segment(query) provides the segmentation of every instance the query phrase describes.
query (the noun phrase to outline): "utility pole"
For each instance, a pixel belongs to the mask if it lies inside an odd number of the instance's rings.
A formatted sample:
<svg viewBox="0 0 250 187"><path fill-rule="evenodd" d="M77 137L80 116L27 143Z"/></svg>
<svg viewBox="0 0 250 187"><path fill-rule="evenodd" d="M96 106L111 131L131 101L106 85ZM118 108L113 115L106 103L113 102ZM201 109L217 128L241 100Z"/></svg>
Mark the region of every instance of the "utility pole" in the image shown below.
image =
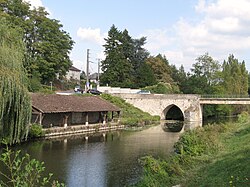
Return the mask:
<svg viewBox="0 0 250 187"><path fill-rule="evenodd" d="M89 88L89 49L87 49L87 60L86 73L86 82L85 91L86 93Z"/></svg>
<svg viewBox="0 0 250 187"><path fill-rule="evenodd" d="M100 59L98 59L98 74L97 81L99 82L97 82L99 87L100 83Z"/></svg>

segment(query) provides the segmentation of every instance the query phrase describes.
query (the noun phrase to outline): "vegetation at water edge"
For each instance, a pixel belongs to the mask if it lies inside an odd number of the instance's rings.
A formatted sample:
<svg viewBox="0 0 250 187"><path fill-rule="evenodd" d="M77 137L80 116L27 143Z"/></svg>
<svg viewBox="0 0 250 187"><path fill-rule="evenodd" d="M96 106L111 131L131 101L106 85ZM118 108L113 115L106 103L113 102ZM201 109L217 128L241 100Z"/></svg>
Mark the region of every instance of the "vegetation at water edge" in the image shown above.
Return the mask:
<svg viewBox="0 0 250 187"><path fill-rule="evenodd" d="M185 132L180 138L180 139L175 145L176 153L169 158L165 159L158 159L151 156L147 156L141 159L140 161L143 166L144 172L142 179L134 186L146 186L150 187L165 186L173 186L179 184L182 186L209 186L213 187L218 186L241 186L246 187L250 185L250 156L249 158L250 151L250 147L249 143L250 139L250 121L247 113L239 114L239 122L234 124L233 123L225 124L216 124L210 125L190 131Z"/></svg>
<svg viewBox="0 0 250 187"><path fill-rule="evenodd" d="M52 179L53 174L49 172L48 176L45 176L45 168L44 163L39 161L35 159L31 159L30 155L28 154L21 156L21 151L12 151L7 145L5 149L4 147L3 153L0 156L0 163L2 167L0 169L0 186L6 186L10 187L25 186L29 187L36 186L51 186L56 187L65 186L64 184Z"/></svg>

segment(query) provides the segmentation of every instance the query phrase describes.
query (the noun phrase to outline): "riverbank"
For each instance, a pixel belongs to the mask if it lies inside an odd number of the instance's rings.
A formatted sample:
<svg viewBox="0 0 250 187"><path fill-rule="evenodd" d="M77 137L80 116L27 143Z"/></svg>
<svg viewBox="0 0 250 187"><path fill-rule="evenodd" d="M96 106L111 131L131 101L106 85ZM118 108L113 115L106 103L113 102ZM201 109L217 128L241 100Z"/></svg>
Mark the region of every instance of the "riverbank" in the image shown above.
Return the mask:
<svg viewBox="0 0 250 187"><path fill-rule="evenodd" d="M144 112L141 110L128 103L123 99L119 97L110 95L111 94L102 94L101 97L102 98L110 102L120 108L121 108L121 124L122 124L128 127L141 127L152 124L159 124L160 120L160 116L152 116L148 113Z"/></svg>
<svg viewBox="0 0 250 187"><path fill-rule="evenodd" d="M183 186L250 186L250 156L250 123L249 118L244 114L239 117L239 121L236 123L221 124L215 125L211 125L191 131L188 131L184 133L176 144L175 143L176 154L165 160L158 159L148 156L141 159L141 162L144 167L144 174L142 180L134 186L173 186L179 184Z"/></svg>
<svg viewBox="0 0 250 187"><path fill-rule="evenodd" d="M118 123L117 124L113 123L115 124L109 124L105 125L101 124L88 125L88 126L85 125L69 126L65 128L61 127L57 127L51 128L43 129L44 135L45 133L44 138L46 139L56 137L72 135L83 134L92 134L106 132L114 131L118 130L122 130L126 127L125 126Z"/></svg>

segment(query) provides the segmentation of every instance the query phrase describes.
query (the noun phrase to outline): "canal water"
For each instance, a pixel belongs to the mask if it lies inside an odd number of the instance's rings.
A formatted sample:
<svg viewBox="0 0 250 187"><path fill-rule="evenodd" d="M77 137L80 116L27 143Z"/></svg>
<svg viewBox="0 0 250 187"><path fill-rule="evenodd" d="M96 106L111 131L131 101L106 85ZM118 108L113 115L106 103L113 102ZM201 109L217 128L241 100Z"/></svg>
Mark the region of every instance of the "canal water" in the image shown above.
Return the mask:
<svg viewBox="0 0 250 187"><path fill-rule="evenodd" d="M105 134L92 135L87 138L83 135L65 138L26 143L14 148L17 149L21 149L23 153L29 153L32 157L44 162L47 171L54 173L55 178L63 182L70 187L102 187L123 186L136 183L142 174L142 169L138 161L139 158L148 155L152 155L156 157L167 157L173 150L173 145L178 139L179 133L164 132L161 125L158 125L142 131L133 132L123 131L110 132Z"/></svg>

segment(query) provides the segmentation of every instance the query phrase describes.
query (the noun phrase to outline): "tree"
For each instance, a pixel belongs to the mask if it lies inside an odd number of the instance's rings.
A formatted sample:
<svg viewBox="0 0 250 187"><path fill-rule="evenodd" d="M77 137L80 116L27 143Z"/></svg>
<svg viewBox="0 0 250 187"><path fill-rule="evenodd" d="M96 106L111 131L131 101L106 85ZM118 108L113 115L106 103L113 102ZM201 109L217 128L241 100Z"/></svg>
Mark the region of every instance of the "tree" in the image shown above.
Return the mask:
<svg viewBox="0 0 250 187"><path fill-rule="evenodd" d="M128 87L137 88L143 85L152 85L155 81L153 75L153 73L147 65L145 65L145 61L149 54L142 46L147 42L145 37L138 39L134 39L129 35L127 30L119 31L113 24L108 33L108 37L105 38L106 44L104 45L106 58L102 62L102 70L103 72L101 78L101 83L105 85L106 84L113 86Z"/></svg>
<svg viewBox="0 0 250 187"><path fill-rule="evenodd" d="M250 72L248 75L248 93L250 96Z"/></svg>
<svg viewBox="0 0 250 187"><path fill-rule="evenodd" d="M219 74L220 70L220 65L218 61L213 60L213 58L207 53L205 53L205 54L198 57L195 64L193 64L193 68L191 70L192 74L189 75L187 80L186 89L187 89L185 93L206 94L214 94L215 90L215 86L220 82Z"/></svg>
<svg viewBox="0 0 250 187"><path fill-rule="evenodd" d="M172 84L173 82L173 80L171 76L171 67L169 65L168 61L164 55L164 57L160 54L155 57L152 56L148 58L146 63L151 67L153 71L157 81L160 82L168 83Z"/></svg>
<svg viewBox="0 0 250 187"><path fill-rule="evenodd" d="M6 139L9 144L13 144L19 142L27 137L28 130L28 126L30 122L31 112L31 103L27 88L27 78L24 72L23 64L22 64L24 56L24 43L22 42L22 38L20 30L19 28L14 29L9 26L4 18L0 18L0 83L1 81L0 88L0 139Z"/></svg>
<svg viewBox="0 0 250 187"><path fill-rule="evenodd" d="M102 69L103 73L101 77L101 82L105 84L109 84L111 86L130 86L132 83L130 77L131 70L132 66L130 62L129 63L129 58L126 58L126 51L125 51L121 49L127 47L122 45L121 41L122 33L113 25L109 31L108 34L108 38L105 39L106 43L104 46L105 47L105 51L104 52L106 56L105 60L102 61Z"/></svg>
<svg viewBox="0 0 250 187"><path fill-rule="evenodd" d="M1 6L0 13L2 15L10 22L13 27L18 26L23 29L23 41L25 42L26 52L25 50L24 66L29 77L36 75L38 75L42 83L47 83L54 80L57 74L60 76L65 75L71 64L72 64L69 58L69 53L74 43L68 33L62 30L62 26L58 20L47 18L48 14L44 8L40 7L37 9L31 9L31 5L20 0L2 0L0 3Z"/></svg>
<svg viewBox="0 0 250 187"><path fill-rule="evenodd" d="M228 60L223 62L222 79L222 86L224 87L225 93L225 94L238 95L247 95L248 93L248 73L245 66L245 62L244 61L241 63L237 61L239 60L235 58L234 55L229 55Z"/></svg>
<svg viewBox="0 0 250 187"><path fill-rule="evenodd" d="M138 68L137 72L138 70L137 76L135 77L137 77L134 82L134 83L137 87L142 88L144 87L153 85L157 83L157 82L154 76L153 72L151 68L148 64L144 63Z"/></svg>
<svg viewBox="0 0 250 187"><path fill-rule="evenodd" d="M187 73L186 73L183 65L182 64L178 70L175 65L171 65L170 68L171 66L171 74L172 72L171 76L175 84L177 84L178 87L182 93L186 93L188 88L186 85L188 76L187 77Z"/></svg>

